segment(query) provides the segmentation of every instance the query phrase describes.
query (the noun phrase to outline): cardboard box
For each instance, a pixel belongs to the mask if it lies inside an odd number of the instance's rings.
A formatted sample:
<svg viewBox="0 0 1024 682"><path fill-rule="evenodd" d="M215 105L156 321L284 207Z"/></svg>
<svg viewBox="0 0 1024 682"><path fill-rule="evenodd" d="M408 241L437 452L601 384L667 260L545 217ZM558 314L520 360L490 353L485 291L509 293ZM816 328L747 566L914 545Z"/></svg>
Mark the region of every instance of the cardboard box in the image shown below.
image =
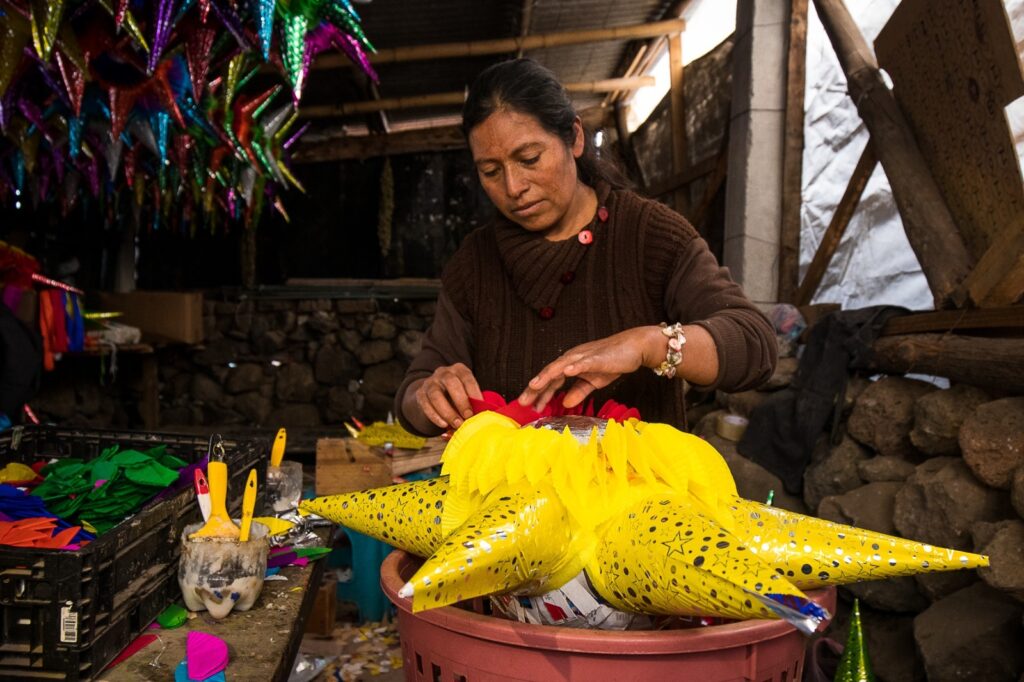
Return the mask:
<svg viewBox="0 0 1024 682"><path fill-rule="evenodd" d="M123 316L117 321L140 328L145 339L190 344L200 343L203 339L203 294L199 292L136 291L125 293L99 292L97 296L99 310L122 312Z"/></svg>

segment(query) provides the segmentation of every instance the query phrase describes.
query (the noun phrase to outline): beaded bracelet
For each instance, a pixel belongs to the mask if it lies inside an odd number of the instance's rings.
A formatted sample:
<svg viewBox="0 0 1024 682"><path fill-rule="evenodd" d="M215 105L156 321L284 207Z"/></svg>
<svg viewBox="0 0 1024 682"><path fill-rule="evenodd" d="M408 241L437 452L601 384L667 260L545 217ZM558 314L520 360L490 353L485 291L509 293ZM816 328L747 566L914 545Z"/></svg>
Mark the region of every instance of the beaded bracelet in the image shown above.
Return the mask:
<svg viewBox="0 0 1024 682"><path fill-rule="evenodd" d="M670 325L661 322L661 331L668 339L668 348L666 358L658 367L653 369L655 374L670 379L675 377L683 356L683 350L686 340L682 323L677 323Z"/></svg>

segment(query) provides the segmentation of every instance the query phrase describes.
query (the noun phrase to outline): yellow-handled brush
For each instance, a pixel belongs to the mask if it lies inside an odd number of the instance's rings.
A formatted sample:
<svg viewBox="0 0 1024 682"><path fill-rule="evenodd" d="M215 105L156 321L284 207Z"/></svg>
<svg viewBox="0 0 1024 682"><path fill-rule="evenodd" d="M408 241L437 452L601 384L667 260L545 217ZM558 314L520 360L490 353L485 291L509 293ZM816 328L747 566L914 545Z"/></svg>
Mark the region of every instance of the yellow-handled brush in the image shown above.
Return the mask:
<svg viewBox="0 0 1024 682"><path fill-rule="evenodd" d="M248 477L243 497L242 507L241 528L239 538L239 542L245 542L249 540L250 533L256 499L257 489L257 473L255 469L252 469Z"/></svg>
<svg viewBox="0 0 1024 682"><path fill-rule="evenodd" d="M210 488L211 508L210 516L205 525L190 536L190 538L213 537L235 539L239 538L239 529L230 518L226 509L226 499L228 476L227 467L224 462L210 461L207 470L207 476Z"/></svg>
<svg viewBox="0 0 1024 682"><path fill-rule="evenodd" d="M287 437L285 428L280 428L276 435L272 448L271 458L270 463L272 467L279 467L283 459L285 451Z"/></svg>

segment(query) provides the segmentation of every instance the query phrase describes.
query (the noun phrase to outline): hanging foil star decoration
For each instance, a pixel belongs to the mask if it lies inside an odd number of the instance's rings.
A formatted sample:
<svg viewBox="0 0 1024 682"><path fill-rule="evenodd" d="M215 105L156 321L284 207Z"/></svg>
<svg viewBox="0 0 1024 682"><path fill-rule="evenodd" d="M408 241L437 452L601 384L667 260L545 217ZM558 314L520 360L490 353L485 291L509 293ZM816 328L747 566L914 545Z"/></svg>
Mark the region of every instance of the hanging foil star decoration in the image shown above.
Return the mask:
<svg viewBox="0 0 1024 682"><path fill-rule="evenodd" d="M125 183L129 188L133 187L135 179L136 161L137 155L135 145L127 147L123 154L123 164Z"/></svg>
<svg viewBox="0 0 1024 682"><path fill-rule="evenodd" d="M131 111L138 94L134 88L127 88L111 87L109 90L111 129L112 140L121 135L128 123Z"/></svg>
<svg viewBox="0 0 1024 682"><path fill-rule="evenodd" d="M117 0L117 3L114 15L116 25L118 29L122 28L128 9L128 7L130 0Z"/></svg>
<svg viewBox="0 0 1024 682"><path fill-rule="evenodd" d="M212 49L217 35L216 30L212 25L203 24L190 31L185 43L185 53L195 100L200 101L205 90Z"/></svg>
<svg viewBox="0 0 1024 682"><path fill-rule="evenodd" d="M260 42L264 61L270 61L276 0L256 0L257 8L257 13Z"/></svg>
<svg viewBox="0 0 1024 682"><path fill-rule="evenodd" d="M267 202L288 219L281 200L284 189L301 186L288 167L290 150L306 128L298 126L295 106L309 77L310 62L323 50L338 50L365 69L370 65L365 52L372 49L353 7L344 0L94 0L79 2L33 0L0 0L0 202L8 203L17 188L33 204L52 200L65 215L82 197L81 185L98 197L103 220L114 220L122 197L134 216L157 225L177 224L183 233L194 233L198 222L213 230L239 220L254 226ZM277 67L294 94L293 105L270 110L281 85L266 83L255 93L247 88L261 67L249 58L257 54Z"/></svg>
<svg viewBox="0 0 1024 682"><path fill-rule="evenodd" d="M150 48L134 15L131 10L126 8L120 27L125 29L131 37L142 50L147 53ZM110 15L114 17L116 23L118 9L111 5L110 0L99 0L98 4L106 10Z"/></svg>
<svg viewBox="0 0 1024 682"><path fill-rule="evenodd" d="M252 166L259 167L259 162L252 147L252 143L254 132L254 120L281 90L281 86L275 86L254 97L238 98L234 105L234 134L235 140L240 148L250 161Z"/></svg>
<svg viewBox="0 0 1024 682"><path fill-rule="evenodd" d="M846 645L834 676L834 682L876 682L872 669L865 644L859 605L859 600L855 599L851 617Z"/></svg>
<svg viewBox="0 0 1024 682"><path fill-rule="evenodd" d="M17 69L21 62L24 48L29 42L31 38L28 24L12 12L8 12L4 16L0 16L0 98L4 95L14 78Z"/></svg>
<svg viewBox="0 0 1024 682"><path fill-rule="evenodd" d="M57 50L55 57L71 106L72 110L76 116L81 114L81 108L85 87L85 76L83 70L69 57L64 54L61 50Z"/></svg>
<svg viewBox="0 0 1024 682"><path fill-rule="evenodd" d="M175 0L158 0L154 8L152 44L147 64L147 71L151 74L155 70L166 47L172 31L175 12Z"/></svg>
<svg viewBox="0 0 1024 682"><path fill-rule="evenodd" d="M241 49L247 52L252 50L253 46L247 35L243 25L243 21L232 6L223 0L211 0L211 6L219 21L235 39Z"/></svg>
<svg viewBox="0 0 1024 682"><path fill-rule="evenodd" d="M361 45L372 52L376 51L363 31L359 23L360 19L350 4L346 2L336 2L328 2L326 9L328 19L333 23L355 37Z"/></svg>
<svg viewBox="0 0 1024 682"><path fill-rule="evenodd" d="M64 10L65 0L32 0L30 6L30 20L33 46L38 57L47 62L55 42Z"/></svg>
<svg viewBox="0 0 1024 682"><path fill-rule="evenodd" d="M82 142L82 136L83 120L80 116L69 117L68 124L68 150L69 156L72 160L76 159L81 150Z"/></svg>
<svg viewBox="0 0 1024 682"><path fill-rule="evenodd" d="M301 98L308 67L306 36L310 29L310 18L307 13L307 2L303 0L291 0L282 3L282 23L283 39L281 45L281 55L283 64L292 86L293 98L297 105Z"/></svg>
<svg viewBox="0 0 1024 682"><path fill-rule="evenodd" d="M161 167L166 166L168 159L170 120L170 116L166 111L160 110L152 113L150 117L149 124L154 136L158 159L160 163Z"/></svg>
<svg viewBox="0 0 1024 682"><path fill-rule="evenodd" d="M353 37L334 25L323 23L306 36L306 51L303 58L303 70L307 75L313 59L319 54L332 48L341 50L356 65L360 66L367 75L375 82L379 82L379 78L359 44Z"/></svg>
<svg viewBox="0 0 1024 682"><path fill-rule="evenodd" d="M493 594L540 595L557 588L582 573L601 599L620 611L651 614L784 619L806 633L814 632L829 615L805 594L805 590L863 580L989 565L985 556L944 549L805 516L739 498L726 462L706 441L663 424L646 423L620 413L621 423L612 418L549 415L525 425L501 413L483 412L466 421L454 434L443 455L443 478L306 501L302 508L427 558L399 595L412 598L414 612Z"/></svg>
<svg viewBox="0 0 1024 682"><path fill-rule="evenodd" d="M119 137L111 144L107 145L104 153L107 166L108 177L111 181L115 180L122 156L124 145L123 139Z"/></svg>

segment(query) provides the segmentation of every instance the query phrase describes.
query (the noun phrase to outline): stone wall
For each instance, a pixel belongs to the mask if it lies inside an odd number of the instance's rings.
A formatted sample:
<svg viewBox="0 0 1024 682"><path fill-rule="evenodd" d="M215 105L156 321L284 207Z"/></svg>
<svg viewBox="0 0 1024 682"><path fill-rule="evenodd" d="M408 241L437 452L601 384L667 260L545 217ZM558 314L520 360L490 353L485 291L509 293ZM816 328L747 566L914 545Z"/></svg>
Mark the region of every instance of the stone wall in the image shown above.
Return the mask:
<svg viewBox="0 0 1024 682"><path fill-rule="evenodd" d="M222 296L204 303L205 343L195 346L173 346L157 349L160 414L159 430L172 431L177 427L298 427L337 426L354 416L362 420L385 419L411 358L420 351L423 333L433 318L434 300L358 299L259 299ZM110 358L65 358L57 363L57 371L46 373L39 391L30 404L43 422L94 428L144 428L139 405L144 389L141 383L140 356L122 351L116 359L117 374L110 374Z"/></svg>
<svg viewBox="0 0 1024 682"><path fill-rule="evenodd" d="M716 418L727 411L746 416L776 390L788 385L797 368L796 358L783 358L772 382L765 390L718 396L719 411L708 413L694 428L727 457L742 496L761 500L773 489L777 506L835 521L942 546L990 555L990 568L860 583L840 588L844 605L827 635L845 644L849 602L859 597L869 653L878 679L889 682L964 680L1019 680L1024 672L1024 414L1024 397L998 396L972 386L954 385L947 389L905 377L852 378L845 399L842 422L833 439L823 435L805 473L802 497L784 494L780 478L736 453L736 444L715 433Z"/></svg>
<svg viewBox="0 0 1024 682"><path fill-rule="evenodd" d="M295 300L246 298L205 302L205 342L201 347L161 350L159 362L161 429L177 425L256 426L260 427L337 425L353 416L365 420L385 419L411 358L419 352L423 334L433 317L435 302L368 299L313 299Z"/></svg>

